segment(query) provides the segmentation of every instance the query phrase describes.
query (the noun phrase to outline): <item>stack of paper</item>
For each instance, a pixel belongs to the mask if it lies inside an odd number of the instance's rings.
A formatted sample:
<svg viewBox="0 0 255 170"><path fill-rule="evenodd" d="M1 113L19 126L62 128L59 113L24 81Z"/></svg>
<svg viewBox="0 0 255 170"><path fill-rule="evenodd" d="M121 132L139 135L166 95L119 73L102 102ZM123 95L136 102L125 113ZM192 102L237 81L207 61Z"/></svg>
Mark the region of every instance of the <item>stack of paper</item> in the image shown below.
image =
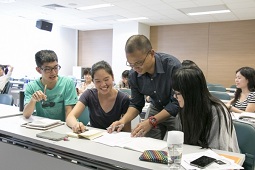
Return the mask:
<svg viewBox="0 0 255 170"><path fill-rule="evenodd" d="M137 151L142 152L143 152L146 150L163 150L167 146L165 141L155 139L146 137L131 137L131 134L126 132L115 132L111 134L107 133L106 133L102 136L93 140L93 141L110 146L113 146L120 147Z"/></svg>
<svg viewBox="0 0 255 170"><path fill-rule="evenodd" d="M59 120L56 120L47 118L39 117L35 117L37 118L30 122L25 123L20 126L34 129L46 130L63 124L65 123Z"/></svg>
<svg viewBox="0 0 255 170"><path fill-rule="evenodd" d="M210 165L206 168L204 169L213 169L217 170L224 169L224 170L229 169L245 169L239 165L232 159L226 158L228 157L218 155L218 154L213 151L208 149L209 150L203 151L205 152L200 152L188 154L184 154L182 157L182 161L181 164L183 168L187 169L191 169L195 170L197 169L199 170L200 168L190 165L190 162L204 155L207 156L214 158L217 160L219 160L225 163L226 164L218 164L215 162Z"/></svg>

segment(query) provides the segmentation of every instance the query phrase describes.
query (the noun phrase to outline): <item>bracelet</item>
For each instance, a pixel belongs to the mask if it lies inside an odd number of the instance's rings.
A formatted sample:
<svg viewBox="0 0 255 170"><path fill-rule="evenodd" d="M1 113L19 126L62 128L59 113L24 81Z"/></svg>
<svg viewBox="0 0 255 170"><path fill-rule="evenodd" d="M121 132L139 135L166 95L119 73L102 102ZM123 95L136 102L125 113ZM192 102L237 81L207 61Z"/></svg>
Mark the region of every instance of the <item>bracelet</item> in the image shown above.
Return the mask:
<svg viewBox="0 0 255 170"><path fill-rule="evenodd" d="M158 123L156 118L154 116L150 116L149 118L149 122L155 129L157 125L157 123Z"/></svg>

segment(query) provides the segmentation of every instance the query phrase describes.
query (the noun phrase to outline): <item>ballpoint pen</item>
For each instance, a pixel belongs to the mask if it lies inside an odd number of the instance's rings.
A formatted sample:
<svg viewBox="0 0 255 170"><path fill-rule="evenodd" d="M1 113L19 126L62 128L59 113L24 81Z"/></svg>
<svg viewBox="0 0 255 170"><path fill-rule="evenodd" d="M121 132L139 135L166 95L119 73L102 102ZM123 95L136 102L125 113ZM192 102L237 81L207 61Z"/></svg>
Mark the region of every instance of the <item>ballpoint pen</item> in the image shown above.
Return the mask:
<svg viewBox="0 0 255 170"><path fill-rule="evenodd" d="M44 89L44 96L46 94L47 84L45 84ZM42 105L44 105L44 101L46 100L42 100Z"/></svg>

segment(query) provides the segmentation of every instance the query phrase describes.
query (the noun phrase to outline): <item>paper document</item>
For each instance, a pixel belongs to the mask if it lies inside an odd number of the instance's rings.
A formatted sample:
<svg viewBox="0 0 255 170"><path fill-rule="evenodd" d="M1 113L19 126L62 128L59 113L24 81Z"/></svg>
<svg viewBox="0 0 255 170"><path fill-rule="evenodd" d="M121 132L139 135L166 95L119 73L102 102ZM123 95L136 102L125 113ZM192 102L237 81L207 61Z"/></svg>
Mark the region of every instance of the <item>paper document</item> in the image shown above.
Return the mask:
<svg viewBox="0 0 255 170"><path fill-rule="evenodd" d="M112 134L106 133L102 136L93 140L93 141L110 146L113 146L120 147L137 151L142 152L143 152L146 150L162 150L167 147L166 142L166 141L159 140L147 137L131 137L131 133L125 132L113 132Z"/></svg>
<svg viewBox="0 0 255 170"><path fill-rule="evenodd" d="M235 161L226 157L218 155L218 154L213 151L208 149L209 150L207 150L203 152L193 153L189 154L185 154L182 156L182 160L181 165L186 169L190 169L194 170L196 169L200 170L200 168L190 165L190 162L204 155L207 156L214 158L217 160L220 160L225 163L220 165L216 163L215 162L210 165L204 169L213 169L217 170L224 169L245 169L239 165L235 163Z"/></svg>

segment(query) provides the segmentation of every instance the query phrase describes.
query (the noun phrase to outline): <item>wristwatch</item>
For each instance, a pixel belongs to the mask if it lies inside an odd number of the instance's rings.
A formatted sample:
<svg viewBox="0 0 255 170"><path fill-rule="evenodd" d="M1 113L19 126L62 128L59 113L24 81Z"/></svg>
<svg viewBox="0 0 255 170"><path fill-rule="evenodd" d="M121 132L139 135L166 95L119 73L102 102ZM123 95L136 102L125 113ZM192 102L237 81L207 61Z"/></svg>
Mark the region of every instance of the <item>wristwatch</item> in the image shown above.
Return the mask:
<svg viewBox="0 0 255 170"><path fill-rule="evenodd" d="M149 119L150 124L155 128L156 128L157 124L158 123L156 118L154 116L150 116Z"/></svg>

